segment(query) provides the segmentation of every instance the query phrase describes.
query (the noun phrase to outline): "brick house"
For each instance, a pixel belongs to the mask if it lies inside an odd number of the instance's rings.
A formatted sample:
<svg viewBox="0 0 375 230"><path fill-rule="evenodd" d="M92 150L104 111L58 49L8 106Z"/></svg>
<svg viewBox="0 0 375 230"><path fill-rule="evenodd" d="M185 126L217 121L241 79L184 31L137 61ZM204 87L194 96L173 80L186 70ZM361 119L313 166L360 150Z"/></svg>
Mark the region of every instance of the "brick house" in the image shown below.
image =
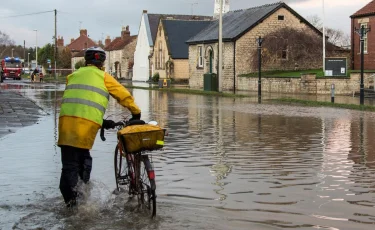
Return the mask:
<svg viewBox="0 0 375 230"><path fill-rule="evenodd" d="M251 73L257 71L253 66L253 54L257 49L256 39L260 36L264 37L268 34L281 28L291 28L301 30L314 36L318 36L322 38L322 33L286 4L282 2L241 10L230 11L223 16L223 74L222 83L223 89L237 89L239 75ZM210 72L217 73L218 63L217 55L218 47L218 32L219 22L217 20L186 42L189 44L189 73L190 77L189 82L190 87L195 88L203 88L203 75ZM321 66L322 58L314 63ZM284 55L280 55L282 60ZM279 65L283 65L280 60ZM305 66L300 66L301 70Z"/></svg>
<svg viewBox="0 0 375 230"><path fill-rule="evenodd" d="M115 77L118 78L132 79L132 72L134 60L134 54L135 48L137 41L137 36L135 35L131 36L130 33L129 26L123 27L121 33L121 37L117 37L112 41L107 37L106 42L105 40L106 45L104 49L106 52L107 57L104 64L106 71Z"/></svg>
<svg viewBox="0 0 375 230"><path fill-rule="evenodd" d="M351 52L352 58L352 69L360 69L361 54L360 45L360 36L354 31L364 26L367 28L371 27L371 29L375 27L375 1L372 1L352 15L351 16L351 46L352 54ZM364 38L364 68L368 70L375 70L375 38L374 31L370 31Z"/></svg>
<svg viewBox="0 0 375 230"><path fill-rule="evenodd" d="M71 42L71 43L67 45L67 47L72 53L72 57L76 54L84 49L86 49L93 46L98 46L98 44L91 39L89 37L86 29L81 29L80 31L80 35L78 38L74 39L72 37Z"/></svg>
<svg viewBox="0 0 375 230"><path fill-rule="evenodd" d="M160 14L151 14L146 11L148 10L143 10L141 18L136 47L134 54L134 72L133 81L148 81L150 77L154 74L154 66L150 65L149 61L149 57L152 53L154 48L154 44L157 34L159 23L161 18L165 19L174 20L212 20L212 17L208 16L186 15Z"/></svg>
<svg viewBox="0 0 375 230"><path fill-rule="evenodd" d="M153 51L150 57L150 64L154 67L154 71L159 73L160 78L172 78L176 81L183 82L188 82L189 76L189 65L188 61L189 55L189 48L186 42L187 40L198 33L212 22L210 21L195 21L173 20L165 20L161 19L158 28Z"/></svg>

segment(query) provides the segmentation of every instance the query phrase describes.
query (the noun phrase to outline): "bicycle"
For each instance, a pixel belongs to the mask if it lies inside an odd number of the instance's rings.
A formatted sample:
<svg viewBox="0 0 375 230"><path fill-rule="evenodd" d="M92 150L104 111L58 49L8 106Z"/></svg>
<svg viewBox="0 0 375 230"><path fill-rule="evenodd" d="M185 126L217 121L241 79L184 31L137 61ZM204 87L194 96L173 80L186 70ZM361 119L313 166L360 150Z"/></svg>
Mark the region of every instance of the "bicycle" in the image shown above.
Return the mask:
<svg viewBox="0 0 375 230"><path fill-rule="evenodd" d="M141 120L130 121L124 120L125 121L116 122L115 125L118 131L118 139L115 150L114 159L114 167L117 191L120 191L122 186L129 196L137 196L138 200L138 205L144 205L151 213L151 218L155 217L156 213L156 189L155 174L152 159L152 155L148 155L147 152L162 149L164 142L164 137L166 134L166 129L161 129L155 121L147 123ZM152 128L156 132L158 136L155 144L155 132L137 132L138 137L132 137L124 135L120 132L130 126L138 128ZM129 139L133 139L136 141L138 146L129 147ZM102 127L100 134L102 140L105 141L104 130Z"/></svg>

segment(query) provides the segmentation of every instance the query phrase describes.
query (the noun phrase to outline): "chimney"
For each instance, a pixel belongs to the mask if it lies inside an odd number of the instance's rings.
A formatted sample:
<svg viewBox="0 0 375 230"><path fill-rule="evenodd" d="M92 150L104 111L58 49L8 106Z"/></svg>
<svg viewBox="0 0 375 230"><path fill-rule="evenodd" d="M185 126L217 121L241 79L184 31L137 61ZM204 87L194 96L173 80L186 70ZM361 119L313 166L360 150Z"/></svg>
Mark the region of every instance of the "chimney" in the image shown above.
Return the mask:
<svg viewBox="0 0 375 230"><path fill-rule="evenodd" d="M73 43L75 39L73 38L72 37L70 42Z"/></svg>
<svg viewBox="0 0 375 230"><path fill-rule="evenodd" d="M108 37L105 39L105 46L107 46L111 43L111 39L110 36L106 36Z"/></svg>
<svg viewBox="0 0 375 230"><path fill-rule="evenodd" d="M122 27L121 35L121 39L124 40L128 39L130 36L129 26L126 26L126 28L124 27Z"/></svg>
<svg viewBox="0 0 375 230"><path fill-rule="evenodd" d="M147 14L148 11L147 10L143 10L143 13L146 14Z"/></svg>
<svg viewBox="0 0 375 230"><path fill-rule="evenodd" d="M57 47L63 47L64 45L64 40L62 36L60 36L62 37L58 36L57 43Z"/></svg>
<svg viewBox="0 0 375 230"><path fill-rule="evenodd" d="M80 32L80 36L85 35L83 36L87 36L87 30L85 29L81 29Z"/></svg>

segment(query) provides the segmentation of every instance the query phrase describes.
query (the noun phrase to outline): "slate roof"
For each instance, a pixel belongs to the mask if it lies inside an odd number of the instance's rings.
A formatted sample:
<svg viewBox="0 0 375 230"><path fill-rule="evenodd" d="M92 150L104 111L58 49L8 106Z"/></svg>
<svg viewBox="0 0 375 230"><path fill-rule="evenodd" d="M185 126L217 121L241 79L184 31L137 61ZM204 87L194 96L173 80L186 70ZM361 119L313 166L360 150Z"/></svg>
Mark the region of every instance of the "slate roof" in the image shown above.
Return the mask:
<svg viewBox="0 0 375 230"><path fill-rule="evenodd" d="M375 2L374 0L370 2L365 6L359 10L354 14L350 17L352 18L356 18L359 17L375 15Z"/></svg>
<svg viewBox="0 0 375 230"><path fill-rule="evenodd" d="M302 21L309 26L319 34L322 34L317 28L312 25L305 19L297 13L286 4L282 2L270 4L265 5L242 10L230 11L223 15L223 41L234 41L238 39L257 25L281 8L285 8ZM205 42L218 42L219 20L214 20L210 25L195 36L189 39L186 43L193 44Z"/></svg>
<svg viewBox="0 0 375 230"><path fill-rule="evenodd" d="M109 44L103 49L106 51L108 51L121 50L126 46L136 39L137 39L137 35L133 35L126 39L122 39L121 37L117 37Z"/></svg>
<svg viewBox="0 0 375 230"><path fill-rule="evenodd" d="M88 36L84 35L80 35L80 36L67 46L71 51L82 51L80 50L85 49L93 46L97 46L97 44L91 39ZM86 45L85 43L87 43L87 47Z"/></svg>
<svg viewBox="0 0 375 230"><path fill-rule="evenodd" d="M190 15L183 15L165 14L147 14L150 28L153 42L155 42L156 37L158 29L158 26L160 22L160 19L177 20L212 20L213 18L212 16L208 16Z"/></svg>
<svg viewBox="0 0 375 230"><path fill-rule="evenodd" d="M169 52L173 59L188 59L189 55L189 48L186 42L187 40L198 33L203 29L209 25L212 21L194 21L172 20L162 20L163 25L164 29Z"/></svg>

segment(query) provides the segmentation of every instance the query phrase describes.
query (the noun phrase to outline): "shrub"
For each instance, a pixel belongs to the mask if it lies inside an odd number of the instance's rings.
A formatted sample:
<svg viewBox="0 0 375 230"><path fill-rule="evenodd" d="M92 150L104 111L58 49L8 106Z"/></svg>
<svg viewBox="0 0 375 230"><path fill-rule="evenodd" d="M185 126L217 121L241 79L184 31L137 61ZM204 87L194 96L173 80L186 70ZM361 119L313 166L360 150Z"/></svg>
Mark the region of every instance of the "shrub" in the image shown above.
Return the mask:
<svg viewBox="0 0 375 230"><path fill-rule="evenodd" d="M153 75L152 80L154 82L159 82L159 80L160 76L158 72L157 72Z"/></svg>
<svg viewBox="0 0 375 230"><path fill-rule="evenodd" d="M83 60L78 61L80 62L75 63L75 68L77 71L80 67L84 67L85 65L85 61Z"/></svg>

